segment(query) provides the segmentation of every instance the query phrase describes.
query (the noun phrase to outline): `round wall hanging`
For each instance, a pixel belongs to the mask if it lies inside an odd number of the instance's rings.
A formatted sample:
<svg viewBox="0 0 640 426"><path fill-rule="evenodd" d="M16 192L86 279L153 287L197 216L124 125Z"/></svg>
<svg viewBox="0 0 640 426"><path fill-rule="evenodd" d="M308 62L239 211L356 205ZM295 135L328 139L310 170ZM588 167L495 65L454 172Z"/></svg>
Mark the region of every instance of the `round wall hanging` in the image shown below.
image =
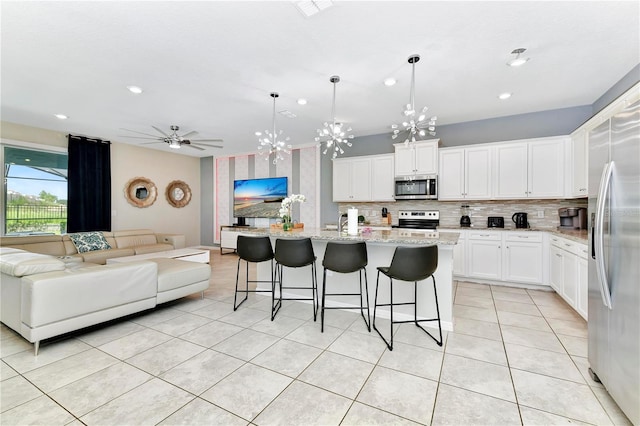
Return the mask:
<svg viewBox="0 0 640 426"><path fill-rule="evenodd" d="M135 177L128 181L124 189L125 197L130 204L136 207L143 208L151 206L155 201L157 197L157 190L155 184L149 179L142 177Z"/></svg>
<svg viewBox="0 0 640 426"><path fill-rule="evenodd" d="M189 186L184 182L180 180L174 180L168 184L165 194L166 198L170 205L174 207L179 208L183 207L189 204L192 194Z"/></svg>

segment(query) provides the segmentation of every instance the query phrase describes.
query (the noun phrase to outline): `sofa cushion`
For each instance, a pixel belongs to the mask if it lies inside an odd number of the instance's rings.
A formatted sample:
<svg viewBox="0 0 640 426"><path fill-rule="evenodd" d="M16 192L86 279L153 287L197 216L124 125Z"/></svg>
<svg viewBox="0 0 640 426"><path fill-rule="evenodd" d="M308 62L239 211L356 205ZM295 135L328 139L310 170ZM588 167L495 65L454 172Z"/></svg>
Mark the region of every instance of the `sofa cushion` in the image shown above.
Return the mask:
<svg viewBox="0 0 640 426"><path fill-rule="evenodd" d="M63 256L68 254L64 244L60 235L31 235L29 236L6 236L0 237L0 244L4 247L11 247L31 252L39 253L54 256Z"/></svg>
<svg viewBox="0 0 640 426"><path fill-rule="evenodd" d="M104 265L108 259L127 256L133 256L135 253L133 248L113 248L106 250L100 250L83 253L79 254L85 262L89 262Z"/></svg>
<svg viewBox="0 0 640 426"><path fill-rule="evenodd" d="M195 283L209 280L211 272L211 265L167 258L155 258L150 260L158 265L158 291L159 293Z"/></svg>
<svg viewBox="0 0 640 426"><path fill-rule="evenodd" d="M25 252L14 252L5 254L0 257L0 269L2 273L18 277L48 272L61 271L65 269L65 263L54 257L47 255L37 253Z"/></svg>
<svg viewBox="0 0 640 426"><path fill-rule="evenodd" d="M155 243L157 244L152 244L132 247L134 250L136 255L166 251L169 251L174 249L171 244Z"/></svg>
<svg viewBox="0 0 640 426"><path fill-rule="evenodd" d="M78 251L78 253L85 253L90 251L110 249L111 247L104 236L99 230L95 232L83 232L79 233L69 234L70 239L72 240Z"/></svg>

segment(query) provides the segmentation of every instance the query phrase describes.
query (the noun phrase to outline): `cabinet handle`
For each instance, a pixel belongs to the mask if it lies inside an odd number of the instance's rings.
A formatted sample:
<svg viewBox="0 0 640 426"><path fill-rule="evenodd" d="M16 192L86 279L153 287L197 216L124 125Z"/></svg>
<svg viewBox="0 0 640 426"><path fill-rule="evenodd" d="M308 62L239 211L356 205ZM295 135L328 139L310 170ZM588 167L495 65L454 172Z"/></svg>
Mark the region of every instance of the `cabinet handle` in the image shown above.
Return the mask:
<svg viewBox="0 0 640 426"><path fill-rule="evenodd" d="M557 253L555 255L558 257L562 257L562 255Z"/></svg>
<svg viewBox="0 0 640 426"><path fill-rule="evenodd" d="M484 237L488 237L491 235L489 234L481 234L479 236Z"/></svg>
<svg viewBox="0 0 640 426"><path fill-rule="evenodd" d="M565 244L567 243L563 244L567 247L572 247L572 244Z"/></svg>
<svg viewBox="0 0 640 426"><path fill-rule="evenodd" d="M530 238L527 236L518 236L518 238L526 239Z"/></svg>

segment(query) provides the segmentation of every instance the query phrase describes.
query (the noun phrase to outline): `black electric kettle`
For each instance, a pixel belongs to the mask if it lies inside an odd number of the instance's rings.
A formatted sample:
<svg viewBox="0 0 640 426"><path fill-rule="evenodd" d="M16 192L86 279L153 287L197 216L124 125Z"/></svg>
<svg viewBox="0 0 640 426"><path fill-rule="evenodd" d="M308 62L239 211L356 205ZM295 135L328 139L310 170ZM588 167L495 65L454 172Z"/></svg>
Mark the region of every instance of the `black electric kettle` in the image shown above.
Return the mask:
<svg viewBox="0 0 640 426"><path fill-rule="evenodd" d="M527 218L527 213L523 212L517 212L519 213L514 213L512 216L512 220L515 224L517 229L518 228L528 228L529 226Z"/></svg>

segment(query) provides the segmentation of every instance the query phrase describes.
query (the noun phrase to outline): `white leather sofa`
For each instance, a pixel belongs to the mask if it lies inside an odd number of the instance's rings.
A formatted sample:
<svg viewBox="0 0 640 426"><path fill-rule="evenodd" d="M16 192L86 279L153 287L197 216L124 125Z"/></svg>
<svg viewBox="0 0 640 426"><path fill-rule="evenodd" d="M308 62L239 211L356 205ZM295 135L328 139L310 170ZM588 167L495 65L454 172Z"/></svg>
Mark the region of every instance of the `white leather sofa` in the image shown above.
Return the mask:
<svg viewBox="0 0 640 426"><path fill-rule="evenodd" d="M148 229L134 229L102 233L111 249L97 250L83 253L79 253L69 235L40 235L18 236L6 236L0 237L0 246L16 248L31 252L50 255L74 261L82 261L100 264L105 264L107 259L118 257L129 256L171 250L185 247L185 240L184 235L176 234L155 233Z"/></svg>
<svg viewBox="0 0 640 426"><path fill-rule="evenodd" d="M33 343L36 356L42 340L154 307L159 304L208 289L211 270L209 265L172 259L160 259L104 265L88 263L66 263L53 256L28 252L19 249L3 247L0 251L1 280L0 285L0 318L3 323Z"/></svg>

